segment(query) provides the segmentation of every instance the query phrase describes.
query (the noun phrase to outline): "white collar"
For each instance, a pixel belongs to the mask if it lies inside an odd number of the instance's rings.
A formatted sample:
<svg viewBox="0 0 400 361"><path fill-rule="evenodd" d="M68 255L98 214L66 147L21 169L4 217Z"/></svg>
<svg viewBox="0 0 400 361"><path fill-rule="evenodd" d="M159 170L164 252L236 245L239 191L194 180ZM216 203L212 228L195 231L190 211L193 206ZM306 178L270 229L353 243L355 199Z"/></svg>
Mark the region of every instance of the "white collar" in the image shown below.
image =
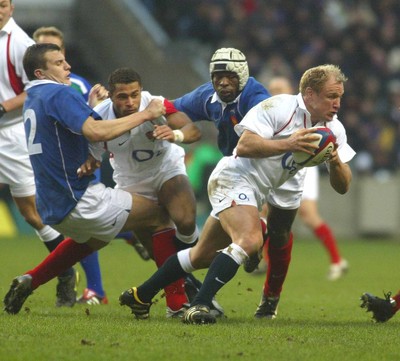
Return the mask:
<svg viewBox="0 0 400 361"><path fill-rule="evenodd" d="M59 83L52 80L45 79L43 80L36 79L36 80L29 81L25 88L25 90L27 90L35 86L46 84L55 84L69 86L68 84Z"/></svg>
<svg viewBox="0 0 400 361"><path fill-rule="evenodd" d="M228 103L229 104L237 103L240 97L241 93L231 102L227 103L223 102L218 95L215 91L211 99L211 103L219 102L220 103L225 107Z"/></svg>

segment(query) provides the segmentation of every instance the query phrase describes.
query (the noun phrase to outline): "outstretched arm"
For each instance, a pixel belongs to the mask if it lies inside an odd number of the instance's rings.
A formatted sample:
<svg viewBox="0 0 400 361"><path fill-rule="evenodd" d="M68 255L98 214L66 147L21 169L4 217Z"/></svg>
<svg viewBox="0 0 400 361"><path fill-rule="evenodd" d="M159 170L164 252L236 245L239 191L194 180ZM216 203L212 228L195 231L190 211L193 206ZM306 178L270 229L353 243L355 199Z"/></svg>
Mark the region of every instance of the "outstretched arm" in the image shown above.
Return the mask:
<svg viewBox="0 0 400 361"><path fill-rule="evenodd" d="M201 137L201 132L199 128L189 119L185 113L181 112L178 112L167 116L168 125L156 125L153 134L155 139L164 140L168 140L169 142L182 143L189 144L198 141Z"/></svg>
<svg viewBox="0 0 400 361"><path fill-rule="evenodd" d="M153 134L154 138L160 140L168 140L169 142L182 143L189 144L199 140L201 137L201 132L199 128L193 123L186 113L177 110L172 102L164 98L164 104L166 107L166 117L168 125L156 125Z"/></svg>
<svg viewBox="0 0 400 361"><path fill-rule="evenodd" d="M153 120L165 114L165 107L161 100L155 99L154 98L144 110L121 118L105 121L96 121L93 117L89 117L84 123L82 127L82 134L91 142L107 141L114 139L128 131L144 123L144 122Z"/></svg>

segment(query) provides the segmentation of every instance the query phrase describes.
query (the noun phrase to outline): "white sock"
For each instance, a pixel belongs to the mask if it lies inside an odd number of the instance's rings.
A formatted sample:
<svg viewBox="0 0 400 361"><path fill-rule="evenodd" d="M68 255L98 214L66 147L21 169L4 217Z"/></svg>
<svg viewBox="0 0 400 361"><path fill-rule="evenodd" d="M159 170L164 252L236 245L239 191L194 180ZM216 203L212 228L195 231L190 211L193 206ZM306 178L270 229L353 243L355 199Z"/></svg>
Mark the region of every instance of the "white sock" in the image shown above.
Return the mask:
<svg viewBox="0 0 400 361"><path fill-rule="evenodd" d="M222 250L222 252L232 258L238 265L242 265L249 257L247 253L238 245L233 243L231 243L228 247Z"/></svg>
<svg viewBox="0 0 400 361"><path fill-rule="evenodd" d="M195 230L192 235L186 236L187 235L182 235L177 229L176 232L176 237L182 242L186 244L191 244L195 242L198 239L199 235L199 230L197 226L197 224Z"/></svg>
<svg viewBox="0 0 400 361"><path fill-rule="evenodd" d="M177 255L179 262L183 270L187 273L191 273L196 270L192 265L190 259L190 248L183 250L178 252Z"/></svg>
<svg viewBox="0 0 400 361"><path fill-rule="evenodd" d="M47 225L38 231L39 230L35 230L36 233L40 239L44 242L52 241L53 240L57 238L57 237L61 234L49 226Z"/></svg>

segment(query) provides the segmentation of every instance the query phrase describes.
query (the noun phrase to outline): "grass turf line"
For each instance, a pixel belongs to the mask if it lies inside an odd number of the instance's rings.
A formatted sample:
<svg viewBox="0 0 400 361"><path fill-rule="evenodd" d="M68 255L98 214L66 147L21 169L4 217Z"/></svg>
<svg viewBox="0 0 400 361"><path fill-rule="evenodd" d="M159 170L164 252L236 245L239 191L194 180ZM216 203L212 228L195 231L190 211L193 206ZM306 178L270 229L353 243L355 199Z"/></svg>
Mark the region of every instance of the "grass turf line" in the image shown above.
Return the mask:
<svg viewBox="0 0 400 361"><path fill-rule="evenodd" d="M155 269L154 263L141 261L133 249L120 240L114 241L100 253L104 285L110 302L108 306L91 306L77 305L72 308L54 308L56 280L41 287L29 297L20 314L12 316L2 312L0 316L0 359L9 361L20 360L135 360L253 360L355 360L395 360L399 354L397 335L400 319L398 315L385 324L373 324L369 314L359 308L359 297L365 290L381 296L383 291L397 291L399 270L398 259L400 243L384 240L350 240L338 243L344 256L350 261L350 272L346 277L335 282L326 281L329 258L317 240L295 240L291 267L284 288L276 320L254 320L253 315L260 297L264 276L247 275L241 268L235 278L221 290L217 298L225 309L227 317L214 325L198 326L184 325L177 320L166 320L165 315L165 300L158 295L156 304L151 307L151 319L146 321L135 321L127 308L118 305L118 296L122 291L145 280ZM4 296L13 277L34 266L46 256L46 250L35 237L16 239L1 239L0 298ZM86 285L82 269L77 266L83 276L79 288L81 292ZM206 271L197 271L196 275L202 280Z"/></svg>

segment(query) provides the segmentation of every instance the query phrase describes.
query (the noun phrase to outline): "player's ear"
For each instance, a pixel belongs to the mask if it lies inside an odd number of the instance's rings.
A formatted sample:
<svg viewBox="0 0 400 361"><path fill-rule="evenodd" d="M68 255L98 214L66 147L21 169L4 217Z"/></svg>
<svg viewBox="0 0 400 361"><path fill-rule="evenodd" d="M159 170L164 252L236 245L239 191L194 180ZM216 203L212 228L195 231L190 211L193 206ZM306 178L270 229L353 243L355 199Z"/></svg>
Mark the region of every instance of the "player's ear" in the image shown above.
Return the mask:
<svg viewBox="0 0 400 361"><path fill-rule="evenodd" d="M312 96L314 92L312 88L311 87L307 87L305 90L305 95L310 97Z"/></svg>
<svg viewBox="0 0 400 361"><path fill-rule="evenodd" d="M35 69L34 74L37 79L41 79L39 80L45 79L45 75L42 69Z"/></svg>

